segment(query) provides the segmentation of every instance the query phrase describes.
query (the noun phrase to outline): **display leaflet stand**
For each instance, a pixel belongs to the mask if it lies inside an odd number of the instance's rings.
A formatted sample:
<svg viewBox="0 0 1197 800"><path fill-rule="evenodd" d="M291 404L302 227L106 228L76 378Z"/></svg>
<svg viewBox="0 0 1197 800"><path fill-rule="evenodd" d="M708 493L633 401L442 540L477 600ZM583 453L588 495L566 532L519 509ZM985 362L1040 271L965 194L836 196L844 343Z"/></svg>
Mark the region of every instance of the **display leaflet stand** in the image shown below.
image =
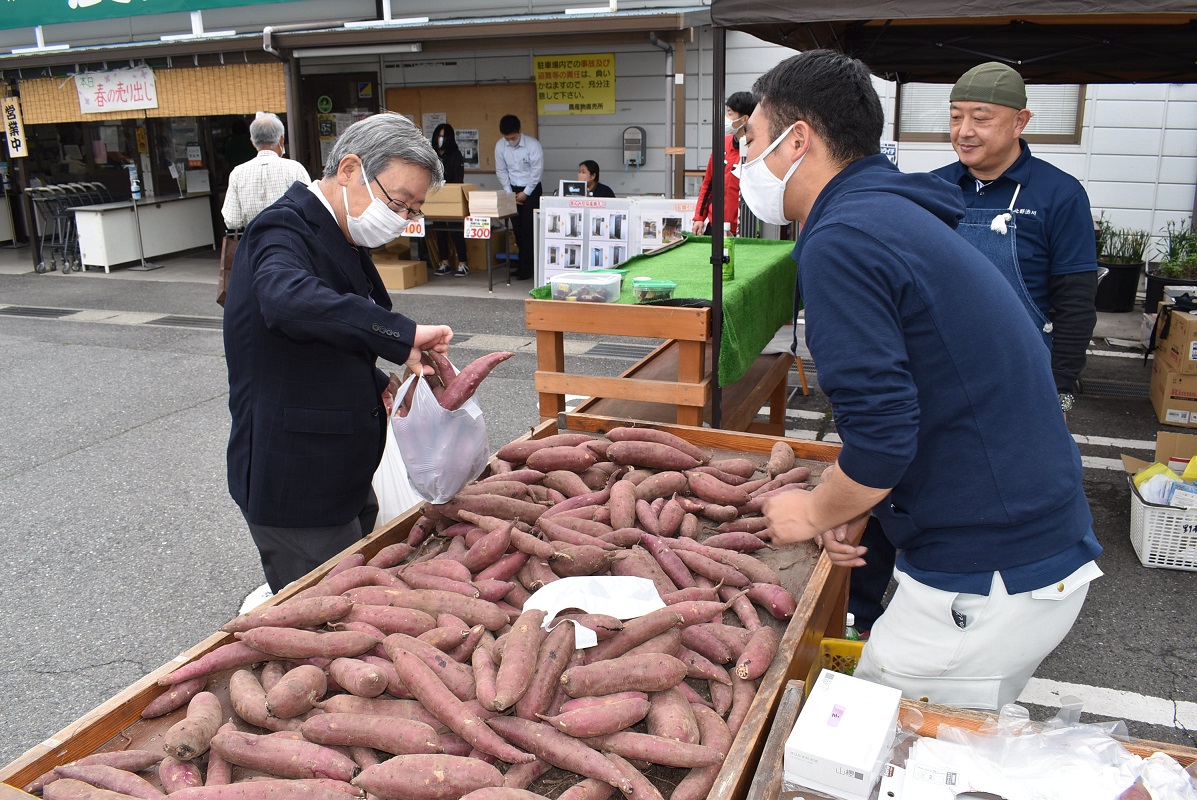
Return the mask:
<svg viewBox="0 0 1197 800"><path fill-rule="evenodd" d="M28 242L18 242L16 222L13 210L13 203L16 196L10 189L4 188L3 193L8 200L7 206L10 229L12 236L11 243L0 245L0 249L10 249L15 250L23 247L30 246Z"/></svg>
<svg viewBox="0 0 1197 800"><path fill-rule="evenodd" d="M144 256L144 252L138 207L138 198L131 199L135 220L136 238L140 263L129 268L132 271L148 271L162 268L163 265L158 265L147 262Z"/></svg>

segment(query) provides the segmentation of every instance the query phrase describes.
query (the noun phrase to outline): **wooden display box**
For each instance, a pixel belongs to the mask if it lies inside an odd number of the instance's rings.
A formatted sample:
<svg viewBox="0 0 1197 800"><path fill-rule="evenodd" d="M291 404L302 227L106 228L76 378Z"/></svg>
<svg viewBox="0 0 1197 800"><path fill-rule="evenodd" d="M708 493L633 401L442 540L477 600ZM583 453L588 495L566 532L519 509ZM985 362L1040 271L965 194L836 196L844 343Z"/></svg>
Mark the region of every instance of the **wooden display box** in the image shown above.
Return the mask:
<svg viewBox="0 0 1197 800"><path fill-rule="evenodd" d="M767 735L756 772L745 800L777 800L781 793L785 742L794 726L804 699L804 683L800 680L791 680L786 685L770 730ZM945 725L976 731L996 718L993 714L903 699L899 711L899 725L923 737L935 737L940 726ZM1197 760L1197 749L1146 740L1128 740L1122 742L1128 751L1145 758L1156 752L1167 753L1185 767ZM826 800L827 795L804 788L801 795L809 800Z"/></svg>
<svg viewBox="0 0 1197 800"><path fill-rule="evenodd" d="M830 560L811 544L768 552L772 564L798 599L797 610L782 631L777 657L761 680L756 696L709 796L709 800L744 800L786 683L793 678L805 676L823 638L842 628L847 600L847 569L832 566ZM21 789L48 770L94 752L133 748L160 749L162 735L185 714L185 708L156 719L142 720L139 712L167 689L157 684L157 679L219 647L236 640L232 634L217 632L158 668L0 770L0 800L32 798ZM421 512L417 506L385 525L270 599L265 605L276 605L318 582L341 559L356 552L370 558L387 545L404 540ZM663 425L655 426L681 436L699 446L723 451L718 456L744 455L765 462L777 438L760 435ZM785 439L800 460L826 463L834 460L839 449L831 445ZM227 684L231 670L210 676L207 688L228 703ZM559 432L554 422L544 422L520 440L541 438Z"/></svg>

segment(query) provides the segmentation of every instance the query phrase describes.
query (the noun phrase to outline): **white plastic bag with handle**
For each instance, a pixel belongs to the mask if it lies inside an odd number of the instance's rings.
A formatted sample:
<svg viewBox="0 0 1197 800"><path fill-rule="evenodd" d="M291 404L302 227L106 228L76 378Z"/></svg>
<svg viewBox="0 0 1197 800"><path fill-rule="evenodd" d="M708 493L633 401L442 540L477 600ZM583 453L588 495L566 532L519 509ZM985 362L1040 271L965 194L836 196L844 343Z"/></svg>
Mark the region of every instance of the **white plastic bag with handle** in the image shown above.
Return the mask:
<svg viewBox="0 0 1197 800"><path fill-rule="evenodd" d="M450 411L441 406L423 376L412 375L407 378L396 393L396 409L399 400L405 396L413 380L417 381L407 415L402 417L395 414L390 421L406 467L409 480L416 493L425 500L437 504L446 502L481 473L488 459L488 438L481 410L472 397L458 409Z"/></svg>
<svg viewBox="0 0 1197 800"><path fill-rule="evenodd" d="M407 474L407 469L392 427L388 423L386 435L386 443L382 459L372 481L378 504L376 528L387 523L409 509L422 503L422 499L413 488Z"/></svg>

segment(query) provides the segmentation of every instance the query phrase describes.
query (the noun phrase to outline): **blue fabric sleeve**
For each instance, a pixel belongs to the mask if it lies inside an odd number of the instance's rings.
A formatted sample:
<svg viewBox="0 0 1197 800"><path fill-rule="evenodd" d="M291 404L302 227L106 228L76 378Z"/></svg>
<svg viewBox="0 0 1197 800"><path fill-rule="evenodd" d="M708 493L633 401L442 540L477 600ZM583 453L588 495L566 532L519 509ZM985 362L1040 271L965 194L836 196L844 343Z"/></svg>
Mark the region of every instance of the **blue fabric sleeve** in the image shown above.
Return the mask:
<svg viewBox="0 0 1197 800"><path fill-rule="evenodd" d="M1097 257L1093 218L1089 200L1082 186L1078 183L1073 191L1059 198L1058 205L1052 209L1048 234L1050 274L1059 275L1088 271L1097 271Z"/></svg>
<svg viewBox="0 0 1197 800"><path fill-rule="evenodd" d="M867 487L887 489L897 485L915 455L919 420L918 393L908 367L900 303L916 301L908 271L888 248L867 234L840 224L821 227L803 245L799 270L801 292L807 309L806 340L818 369L820 386L830 399L843 447L837 462L849 478Z"/></svg>

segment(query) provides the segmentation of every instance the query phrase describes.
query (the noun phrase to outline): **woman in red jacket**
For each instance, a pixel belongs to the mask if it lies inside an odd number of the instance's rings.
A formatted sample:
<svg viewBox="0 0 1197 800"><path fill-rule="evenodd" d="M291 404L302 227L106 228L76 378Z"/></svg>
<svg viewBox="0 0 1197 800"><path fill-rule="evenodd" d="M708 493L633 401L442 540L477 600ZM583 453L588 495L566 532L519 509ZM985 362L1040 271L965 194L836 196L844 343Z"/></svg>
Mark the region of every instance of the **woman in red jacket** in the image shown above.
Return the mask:
<svg viewBox="0 0 1197 800"><path fill-rule="evenodd" d="M732 169L740 160L740 141L745 123L755 108L755 102L750 92L736 92L729 96L725 105L725 137L723 158L724 184L723 220L731 223L731 233L737 236L739 217L739 179L732 174ZM709 232L709 226L712 215L712 177L714 165L714 153L709 160L699 195L692 226L693 234L700 235Z"/></svg>

